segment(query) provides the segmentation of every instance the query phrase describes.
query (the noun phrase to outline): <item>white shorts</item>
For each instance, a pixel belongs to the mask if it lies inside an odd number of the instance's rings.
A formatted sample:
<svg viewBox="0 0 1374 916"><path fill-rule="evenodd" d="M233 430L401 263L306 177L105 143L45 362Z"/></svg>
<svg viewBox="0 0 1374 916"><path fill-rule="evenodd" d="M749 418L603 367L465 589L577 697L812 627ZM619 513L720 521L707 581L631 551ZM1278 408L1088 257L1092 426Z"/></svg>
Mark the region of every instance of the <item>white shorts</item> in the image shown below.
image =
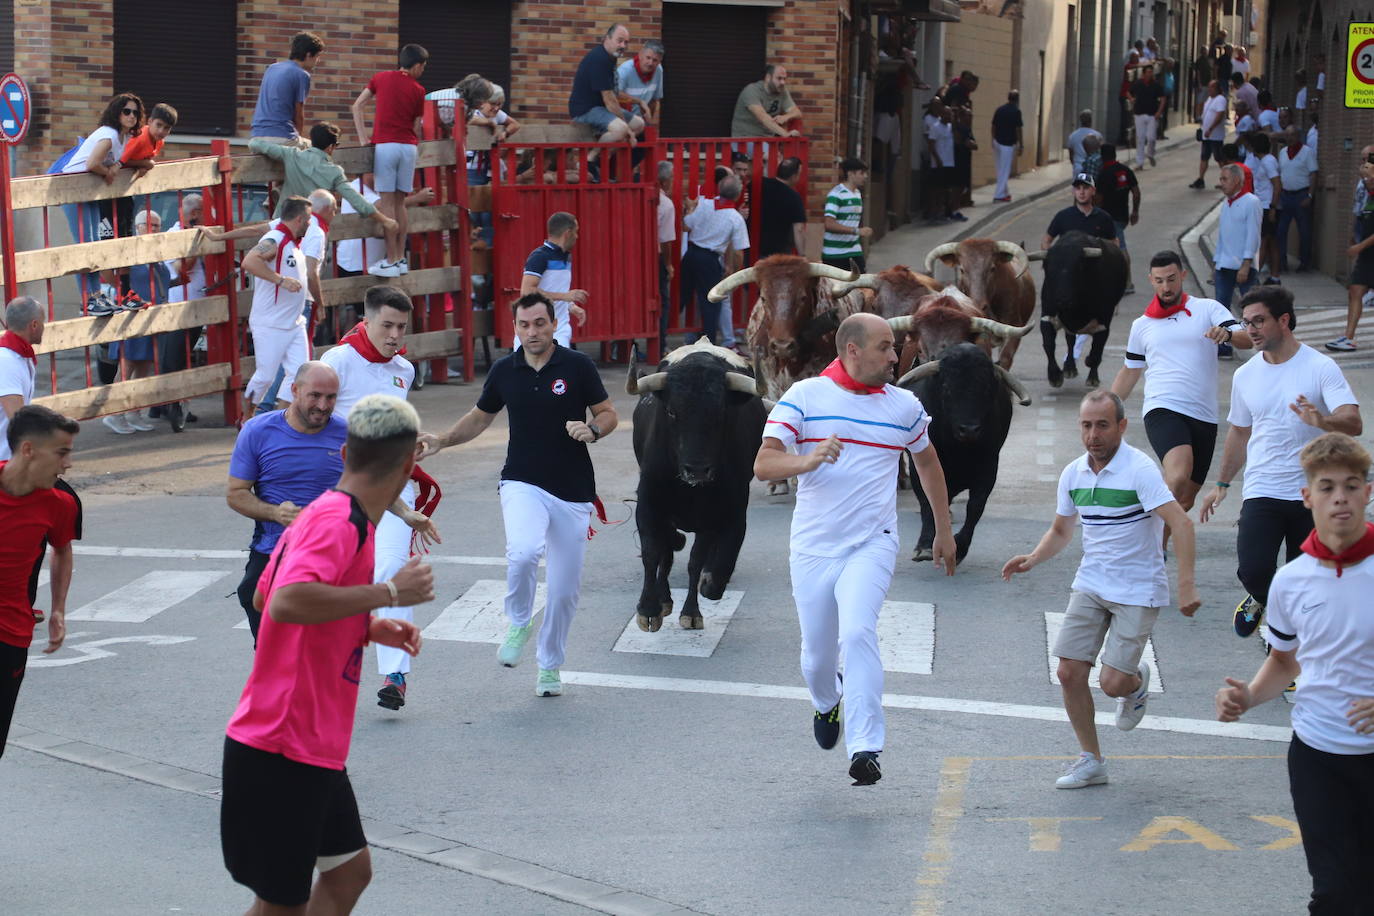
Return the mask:
<svg viewBox="0 0 1374 916"><path fill-rule="evenodd" d="M416 144L400 143L381 143L374 146L374 188L378 193L401 192L410 193L413 189L413 182L418 148Z"/></svg>
<svg viewBox="0 0 1374 916"><path fill-rule="evenodd" d="M310 348L306 328L302 325L287 329L254 327L250 324L256 360L255 370L245 389L245 396L256 404L268 390L275 379L278 368L284 369L285 379L277 397L278 401L291 402L290 387L300 366L310 358Z"/></svg>

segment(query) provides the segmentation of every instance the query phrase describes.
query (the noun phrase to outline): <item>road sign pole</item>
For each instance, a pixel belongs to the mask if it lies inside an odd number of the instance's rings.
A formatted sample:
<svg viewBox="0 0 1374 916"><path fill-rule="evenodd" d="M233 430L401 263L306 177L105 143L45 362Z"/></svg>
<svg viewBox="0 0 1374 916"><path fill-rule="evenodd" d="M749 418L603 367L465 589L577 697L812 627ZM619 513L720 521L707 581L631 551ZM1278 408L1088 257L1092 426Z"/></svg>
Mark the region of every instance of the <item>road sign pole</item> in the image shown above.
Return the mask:
<svg viewBox="0 0 1374 916"><path fill-rule="evenodd" d="M0 143L0 262L3 268L3 282L5 301L10 301L18 295L18 285L16 265L14 224L11 200L11 184L10 180L11 164L10 143Z"/></svg>

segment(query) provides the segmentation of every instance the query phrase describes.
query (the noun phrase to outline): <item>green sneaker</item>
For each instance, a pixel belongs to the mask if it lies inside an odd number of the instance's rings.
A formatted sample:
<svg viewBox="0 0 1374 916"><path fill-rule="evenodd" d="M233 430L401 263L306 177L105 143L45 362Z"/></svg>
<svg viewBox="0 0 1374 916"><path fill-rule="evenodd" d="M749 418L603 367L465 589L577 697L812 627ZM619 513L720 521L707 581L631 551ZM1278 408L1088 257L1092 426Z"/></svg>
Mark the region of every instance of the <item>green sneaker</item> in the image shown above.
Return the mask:
<svg viewBox="0 0 1374 916"><path fill-rule="evenodd" d="M498 651L498 662L505 667L514 667L518 664L524 646L532 633L533 627L532 623L524 626L511 625L508 630L506 638Z"/></svg>
<svg viewBox="0 0 1374 916"><path fill-rule="evenodd" d="M544 669L540 668L536 688L536 695L542 697L560 696L563 691L558 669Z"/></svg>

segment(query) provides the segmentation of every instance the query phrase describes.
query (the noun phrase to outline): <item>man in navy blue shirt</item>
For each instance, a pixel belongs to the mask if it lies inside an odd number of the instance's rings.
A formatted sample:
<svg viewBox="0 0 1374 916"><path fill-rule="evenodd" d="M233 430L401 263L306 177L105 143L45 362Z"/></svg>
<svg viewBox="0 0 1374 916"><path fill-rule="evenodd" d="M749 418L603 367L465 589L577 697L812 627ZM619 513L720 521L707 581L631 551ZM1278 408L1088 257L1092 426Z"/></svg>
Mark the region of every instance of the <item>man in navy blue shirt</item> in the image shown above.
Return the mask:
<svg viewBox="0 0 1374 916"><path fill-rule="evenodd" d="M275 62L265 70L251 124L250 137L298 146L303 144L304 104L311 86L311 75L324 48L324 43L316 34L301 31L292 38L289 60Z"/></svg>
<svg viewBox="0 0 1374 916"><path fill-rule="evenodd" d="M546 228L546 240L527 257L523 272L519 295L524 296L537 291L554 302L556 315L555 338L562 347L572 347L572 325L582 326L586 320L586 313L583 307L589 298L586 290L572 288L572 250L578 241L579 223L572 213L559 211L548 217ZM517 336L514 346L519 349L520 344Z"/></svg>
<svg viewBox="0 0 1374 916"><path fill-rule="evenodd" d="M578 66L569 99L569 115L574 122L591 126L599 135L599 142L634 142L637 135L644 131L643 118L633 115L619 104L616 91L616 68L618 57L624 53L630 40L629 30L622 24L616 23L609 28L600 43L589 51Z"/></svg>
<svg viewBox="0 0 1374 916"><path fill-rule="evenodd" d="M1023 120L1019 105L1019 92L1011 89L1006 103L995 110L992 120L992 130L996 163L996 175L995 202L1010 202L1012 198L1007 185L1011 172L1015 155L1023 152Z"/></svg>
<svg viewBox="0 0 1374 916"><path fill-rule="evenodd" d="M513 303L514 329L523 347L493 364L476 405L444 435L421 434L421 460L446 447L466 443L486 430L503 407L508 410L510 431L506 461L501 473L500 496L506 535L507 583L505 609L510 625L497 659L505 667L515 667L531 632L539 559L546 556L547 601L537 649L537 696L559 696L562 691L559 669L564 661L567 636L578 602L583 559L593 510L599 510L589 446L611 433L619 421L593 361L578 351L560 346L554 339L556 319L552 302L536 291Z"/></svg>

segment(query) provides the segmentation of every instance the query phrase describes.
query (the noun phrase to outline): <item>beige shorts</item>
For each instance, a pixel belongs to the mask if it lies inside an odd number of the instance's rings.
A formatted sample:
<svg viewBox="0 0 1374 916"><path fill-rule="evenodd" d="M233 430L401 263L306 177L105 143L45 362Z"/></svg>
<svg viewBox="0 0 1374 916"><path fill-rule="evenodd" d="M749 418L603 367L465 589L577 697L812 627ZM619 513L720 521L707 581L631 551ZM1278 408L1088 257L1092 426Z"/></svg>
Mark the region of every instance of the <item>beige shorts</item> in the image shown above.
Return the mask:
<svg viewBox="0 0 1374 916"><path fill-rule="evenodd" d="M1095 663L1101 650L1101 663L1125 674L1136 674L1146 644L1161 608L1121 604L1104 600L1090 593L1073 590L1052 652L1056 657Z"/></svg>

